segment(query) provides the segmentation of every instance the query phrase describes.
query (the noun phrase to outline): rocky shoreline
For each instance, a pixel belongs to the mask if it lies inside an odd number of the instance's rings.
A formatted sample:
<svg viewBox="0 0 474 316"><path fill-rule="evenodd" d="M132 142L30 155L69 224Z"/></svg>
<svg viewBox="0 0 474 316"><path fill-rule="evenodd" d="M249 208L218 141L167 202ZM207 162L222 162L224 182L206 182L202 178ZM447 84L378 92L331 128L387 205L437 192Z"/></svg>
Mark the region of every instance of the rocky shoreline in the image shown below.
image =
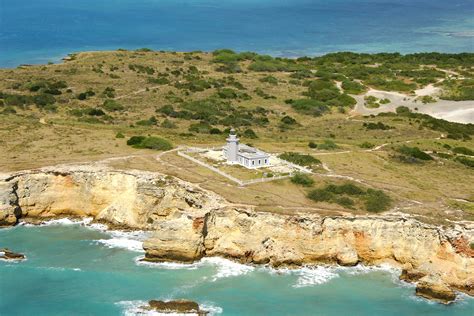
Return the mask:
<svg viewBox="0 0 474 316"><path fill-rule="evenodd" d="M213 192L204 190L193 184L158 173L114 170L103 167L83 165L79 166L62 166L0 175L0 226L14 226L19 220L50 219L67 216L88 217L117 229L136 229L152 231L154 235L144 242L145 260L155 262L169 261L192 262L207 256L220 256L244 263L265 264L275 267L295 267L323 263L353 266L360 263L371 265L386 263L403 270L401 280L417 283L417 295L446 303L451 302L456 296L454 291L461 291L474 296L474 253L469 245L474 239L474 222L447 228L435 227L401 215L369 216L322 216L304 213L288 215L265 212L256 212L252 207L235 206Z"/></svg>

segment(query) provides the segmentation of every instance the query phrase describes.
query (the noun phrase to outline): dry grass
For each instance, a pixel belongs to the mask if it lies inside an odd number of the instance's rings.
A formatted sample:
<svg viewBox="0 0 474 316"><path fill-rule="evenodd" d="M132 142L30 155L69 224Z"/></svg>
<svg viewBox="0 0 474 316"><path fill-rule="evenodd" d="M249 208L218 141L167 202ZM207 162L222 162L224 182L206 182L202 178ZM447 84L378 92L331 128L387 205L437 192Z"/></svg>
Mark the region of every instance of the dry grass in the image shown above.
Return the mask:
<svg viewBox="0 0 474 316"><path fill-rule="evenodd" d="M146 82L149 76L131 71L127 66L132 63L152 66L159 72L195 65L208 78L221 78L228 75L216 71L209 54L195 54L202 59L185 60L185 54L124 52L108 52L81 53L72 61L62 64L0 70L0 91L11 93L27 93L13 89L14 84L42 78L53 78L66 81L72 92L60 95L57 113L41 112L32 106L13 115L0 115L0 171L6 172L62 163L94 161L106 158L133 155L137 157L110 162L113 167L163 172L197 184L204 188L217 192L233 203L255 205L259 210L277 212L309 211L324 214L365 213L361 210L348 210L334 204L314 203L305 197L307 189L294 185L288 180L277 181L240 188L228 180L173 153L165 154L158 162L152 151L134 149L126 145L126 139L114 138L118 131L128 137L135 135L159 135L168 139L176 145L214 146L224 144L225 135L198 134L186 137L190 121L173 119L177 129L168 129L157 126L131 126L137 121L155 115L160 123L165 119L154 110L171 102L165 98L169 90L186 99L199 99L214 93L215 88L187 95L172 86L160 86ZM461 164L442 159L422 164L406 164L398 162L391 157L393 148L408 141L425 150L443 151L443 144L474 148L474 141L436 140L440 133L425 129L420 130L417 123L404 118L382 117L371 118L355 117L335 112L321 117L311 117L297 113L284 103L284 99L301 97L304 87L288 84L289 73L272 73L280 82L277 86L258 81L267 74L246 72L232 75L247 88L246 92L252 96L252 100L235 102L236 105L251 109L261 106L272 111L267 115L271 123L266 127L252 127L260 138L241 140L269 152L276 153L291 151L313 154L330 168L334 174L352 177L371 187L386 190L395 200L395 206L402 210L435 220L472 218L472 210L457 211L462 207L453 203L452 198L474 201L474 172ZM107 87L115 87L118 100L128 108L125 112L115 114L112 124L86 124L67 113L72 109L98 106L105 100L98 95ZM331 137L340 148L330 152L307 147L309 141L320 143ZM278 126L283 115L293 116L301 124L283 132ZM387 131L375 130L368 131L361 125L365 121L382 122L395 128ZM332 182L346 181L336 178L329 178L321 168L320 175L314 175L316 187ZM381 150L371 153L357 146L366 141L376 145L389 144ZM92 87L97 95L85 101L76 100L73 96ZM233 167L230 173L250 179L258 175ZM252 92L257 86L277 98L266 100ZM92 71L102 63L102 74ZM117 79L110 78L112 73L121 77ZM115 66L118 70L110 71L111 66Z"/></svg>

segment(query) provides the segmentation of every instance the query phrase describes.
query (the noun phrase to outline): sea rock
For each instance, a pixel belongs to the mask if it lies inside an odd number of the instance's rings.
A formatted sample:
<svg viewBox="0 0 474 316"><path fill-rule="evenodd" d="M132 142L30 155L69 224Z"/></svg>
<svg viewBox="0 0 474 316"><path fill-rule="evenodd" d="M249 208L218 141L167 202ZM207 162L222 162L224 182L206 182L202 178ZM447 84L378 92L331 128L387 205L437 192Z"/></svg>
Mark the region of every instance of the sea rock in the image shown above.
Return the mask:
<svg viewBox="0 0 474 316"><path fill-rule="evenodd" d="M22 260L26 259L26 256L23 254L13 252L7 248L2 248L4 249L0 249L0 259L7 260Z"/></svg>
<svg viewBox="0 0 474 316"><path fill-rule="evenodd" d="M169 301L153 300L149 300L149 309L162 313L169 313L192 314L196 314L200 316L208 315L208 312L201 310L198 303L188 300L175 300Z"/></svg>
<svg viewBox="0 0 474 316"><path fill-rule="evenodd" d="M426 273L413 269L403 269L401 274L399 278L404 281L409 282L415 282L417 281L427 275L426 274Z"/></svg>
<svg viewBox="0 0 474 316"><path fill-rule="evenodd" d="M454 291L449 288L439 277L435 276L425 276L418 281L416 288L416 295L445 304L449 304L456 299L456 295Z"/></svg>

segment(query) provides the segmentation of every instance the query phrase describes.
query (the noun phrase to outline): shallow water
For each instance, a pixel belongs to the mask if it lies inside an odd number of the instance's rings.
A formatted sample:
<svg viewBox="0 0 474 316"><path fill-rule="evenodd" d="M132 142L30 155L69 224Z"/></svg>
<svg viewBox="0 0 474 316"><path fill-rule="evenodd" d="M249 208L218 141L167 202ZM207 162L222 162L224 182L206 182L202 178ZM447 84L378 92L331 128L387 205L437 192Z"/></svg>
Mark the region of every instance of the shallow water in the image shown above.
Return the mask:
<svg viewBox="0 0 474 316"><path fill-rule="evenodd" d="M342 315L349 313L353 315L468 315L474 308L474 299L463 296L459 301L448 307L414 297L414 288L397 280L398 272L387 268L338 268L320 267L278 271L267 268L242 265L219 258L207 258L195 264L139 264L137 259L144 255L137 246L146 235L104 231L71 223L65 220L49 225L40 227L21 226L0 230L0 247L5 246L27 255L27 261L16 263L0 261L0 315L133 315L140 312L139 306L150 299L174 299L183 298L195 300L216 314L229 315Z"/></svg>
<svg viewBox="0 0 474 316"><path fill-rule="evenodd" d="M280 56L300 56L347 50L362 52L398 51L403 53L425 51L453 52L474 51L474 0L252 0L41 0L0 0L0 67L13 67L23 63L44 63L48 61L57 61L68 53L75 51L149 47L154 49L187 51L196 50L210 50L227 47L237 50L248 50Z"/></svg>

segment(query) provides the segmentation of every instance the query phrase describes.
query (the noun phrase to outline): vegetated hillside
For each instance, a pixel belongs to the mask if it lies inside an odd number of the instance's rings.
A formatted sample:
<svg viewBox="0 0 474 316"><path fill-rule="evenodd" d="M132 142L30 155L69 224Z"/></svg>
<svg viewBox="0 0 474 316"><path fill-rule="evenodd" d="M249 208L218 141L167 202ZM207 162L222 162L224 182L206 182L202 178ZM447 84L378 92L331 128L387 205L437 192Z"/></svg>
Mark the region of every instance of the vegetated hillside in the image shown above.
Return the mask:
<svg viewBox="0 0 474 316"><path fill-rule="evenodd" d="M432 209L442 206L461 210L470 217L474 193L471 188L474 156L468 154L474 149L474 126L447 122L401 108L396 113L367 117L352 117L350 112L355 103L354 95L363 94L370 88L412 94L414 90L433 84L443 88L440 98L456 100L473 100L474 54L373 54L337 53L313 58L283 59L248 52L238 53L223 49L211 53L195 52L186 53L160 52L141 49L134 51L89 52L70 55L64 63L32 66L0 70L0 171L16 170L63 162L97 160L105 157L149 154L148 149L164 150L180 144L195 145L221 145L230 127L236 128L244 143L249 143L278 154L287 152L312 155L325 164L326 169L320 167L321 173L330 172L360 180L369 187L386 190L397 202L420 201ZM302 188L288 180L283 185L306 195L312 190L324 187L321 179L316 179L313 188ZM330 197L322 202L346 207L350 211L357 208L347 201ZM254 201L263 208L279 200L268 197L268 201ZM315 204L309 197L304 203ZM145 167L143 161L134 167ZM462 203L452 198L467 200Z"/></svg>

